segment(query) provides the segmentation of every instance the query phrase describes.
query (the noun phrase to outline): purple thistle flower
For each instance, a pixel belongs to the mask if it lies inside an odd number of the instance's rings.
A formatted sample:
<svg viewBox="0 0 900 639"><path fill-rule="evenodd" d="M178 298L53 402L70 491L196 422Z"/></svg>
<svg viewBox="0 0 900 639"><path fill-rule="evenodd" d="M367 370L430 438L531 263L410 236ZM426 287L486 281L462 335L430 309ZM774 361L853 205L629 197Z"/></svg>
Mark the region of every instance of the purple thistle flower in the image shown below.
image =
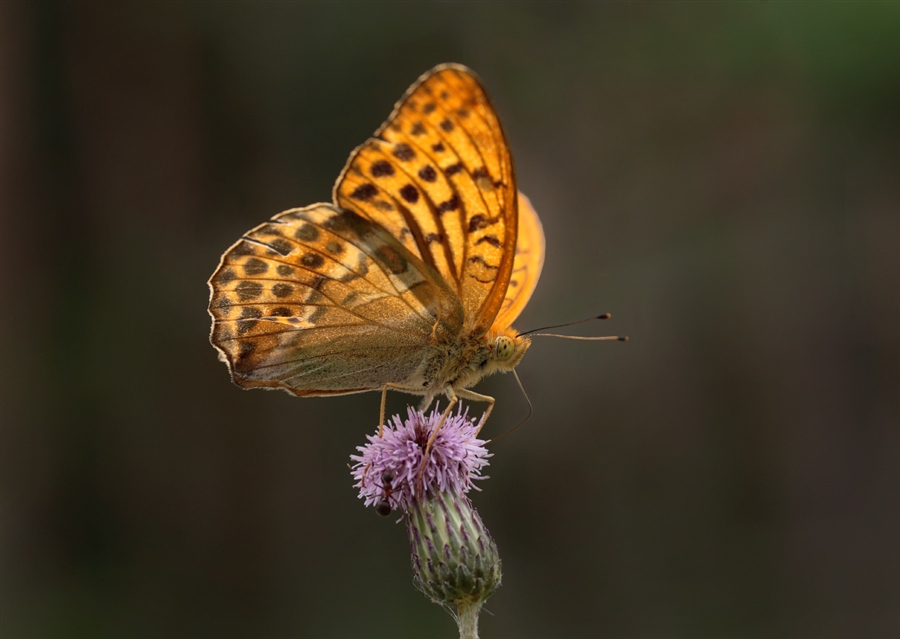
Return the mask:
<svg viewBox="0 0 900 639"><path fill-rule="evenodd" d="M426 445L442 414L436 409L427 415L408 407L408 416L406 421L395 415L384 427L382 436L368 435L368 444L356 448L362 454L350 456L354 464L352 471L360 496L367 506L375 506L380 514L388 514L392 510L408 512L416 496L417 484ZM426 494L451 493L464 496L474 486L472 481L487 478L481 475L482 468L487 465L490 455L484 445L485 441L476 438L477 425L468 416L468 412L461 409L448 417L436 437L423 472L422 488Z"/></svg>
<svg viewBox="0 0 900 639"><path fill-rule="evenodd" d="M437 409L428 415L410 408L405 422L396 415L384 428L381 436L368 436L368 444L357 448L361 454L350 456L355 463L352 472L361 498L384 516L396 509L404 513L416 586L431 600L447 608L456 619L463 639L477 639L477 620L482 605L501 583L501 567L497 547L474 507L465 495L474 486L473 481L487 478L480 473L491 456L484 447L485 441L476 438L477 426L461 408L455 415L449 415L438 432L425 464L421 489L417 485L427 443L442 417Z"/></svg>

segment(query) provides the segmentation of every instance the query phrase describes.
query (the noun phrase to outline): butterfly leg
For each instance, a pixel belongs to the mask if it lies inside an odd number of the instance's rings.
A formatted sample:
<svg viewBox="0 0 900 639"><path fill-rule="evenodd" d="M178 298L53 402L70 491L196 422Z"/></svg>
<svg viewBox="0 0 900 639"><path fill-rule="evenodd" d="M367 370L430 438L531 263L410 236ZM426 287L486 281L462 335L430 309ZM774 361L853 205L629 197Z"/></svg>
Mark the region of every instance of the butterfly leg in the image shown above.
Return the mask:
<svg viewBox="0 0 900 639"><path fill-rule="evenodd" d="M383 437L383 431L385 422L386 404L387 391L391 389L409 392L411 388L400 385L390 383L386 383L383 388L380 410L379 427L379 438Z"/></svg>
<svg viewBox="0 0 900 639"><path fill-rule="evenodd" d="M383 388L380 410L379 427L378 435L381 439L383 436L383 431L385 422L386 404L387 391L390 389L401 390L409 390L403 386L387 383ZM364 470L362 480L362 485L365 486L366 479L369 468L372 464L368 464Z"/></svg>
<svg viewBox="0 0 900 639"><path fill-rule="evenodd" d="M492 411L495 404L495 398L477 393L467 389L460 389L457 393L459 398L466 399L473 401L482 401L488 403L488 406L479 424L475 433L476 437L480 433Z"/></svg>
<svg viewBox="0 0 900 639"><path fill-rule="evenodd" d="M442 414L438 424L430 436L423 454L423 458L417 478L417 489L421 493L422 484L425 467L432 447L441 428L453 409L459 401L459 398L451 386L448 386L445 393L450 401L446 409Z"/></svg>

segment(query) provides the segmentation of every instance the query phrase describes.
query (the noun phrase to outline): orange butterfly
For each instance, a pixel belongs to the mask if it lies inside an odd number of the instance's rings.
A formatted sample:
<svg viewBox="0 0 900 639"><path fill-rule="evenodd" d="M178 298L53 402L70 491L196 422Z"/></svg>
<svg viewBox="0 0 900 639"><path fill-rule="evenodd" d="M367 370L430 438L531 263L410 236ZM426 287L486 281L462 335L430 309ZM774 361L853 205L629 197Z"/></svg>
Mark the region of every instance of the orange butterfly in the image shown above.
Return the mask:
<svg viewBox="0 0 900 639"><path fill-rule="evenodd" d="M354 151L334 186L333 201L285 211L250 231L226 251L210 281L211 341L237 384L246 388L280 388L299 396L333 395L382 390L382 425L388 388L424 396L423 410L441 393L450 400L445 417L460 398L488 402L485 420L496 400L468 389L487 374L513 371L531 344L510 326L529 300L538 280L544 259L544 239L540 221L526 198L518 192L513 161L504 129L480 81L468 68L444 63L422 76L396 105L392 114L371 138Z"/></svg>

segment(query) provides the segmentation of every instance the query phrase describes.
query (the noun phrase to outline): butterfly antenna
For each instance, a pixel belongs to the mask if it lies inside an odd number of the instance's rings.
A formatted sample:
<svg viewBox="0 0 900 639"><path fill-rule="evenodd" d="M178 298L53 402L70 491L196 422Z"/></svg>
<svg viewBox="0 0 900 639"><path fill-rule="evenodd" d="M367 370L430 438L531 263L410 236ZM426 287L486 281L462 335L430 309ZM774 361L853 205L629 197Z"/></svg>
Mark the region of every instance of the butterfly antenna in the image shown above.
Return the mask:
<svg viewBox="0 0 900 639"><path fill-rule="evenodd" d="M487 441L491 443L498 441L517 429L524 424L531 418L533 411L533 406L515 370L513 368L512 373L527 402L529 409L527 416L517 425L509 429L497 437Z"/></svg>
<svg viewBox="0 0 900 639"><path fill-rule="evenodd" d="M545 330L566 327L597 320L605 320L611 317L611 313L603 313L603 314L572 322L555 325L551 325L534 329L521 333L521 335L526 335Z"/></svg>
<svg viewBox="0 0 900 639"><path fill-rule="evenodd" d="M534 333L531 337L541 336L556 337L566 339L586 341L620 341L625 342L629 340L628 336L599 336L591 337L544 333Z"/></svg>
<svg viewBox="0 0 900 639"><path fill-rule="evenodd" d="M612 316L609 312L600 315L572 322L557 325L553 325L534 329L521 333L521 335L544 336L586 341L628 341L628 336L612 336L590 337L574 336L549 333L536 333L538 331L571 326L591 321L608 319Z"/></svg>

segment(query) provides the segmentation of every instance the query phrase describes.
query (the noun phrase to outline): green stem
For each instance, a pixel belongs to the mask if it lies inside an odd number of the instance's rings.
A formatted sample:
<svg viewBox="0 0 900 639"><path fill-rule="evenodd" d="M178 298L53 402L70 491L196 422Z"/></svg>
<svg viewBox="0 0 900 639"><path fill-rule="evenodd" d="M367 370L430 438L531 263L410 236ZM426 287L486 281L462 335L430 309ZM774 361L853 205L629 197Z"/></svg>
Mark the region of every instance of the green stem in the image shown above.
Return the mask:
<svg viewBox="0 0 900 639"><path fill-rule="evenodd" d="M456 617L460 633L460 639L478 639L478 618L482 602L463 602L458 605Z"/></svg>

